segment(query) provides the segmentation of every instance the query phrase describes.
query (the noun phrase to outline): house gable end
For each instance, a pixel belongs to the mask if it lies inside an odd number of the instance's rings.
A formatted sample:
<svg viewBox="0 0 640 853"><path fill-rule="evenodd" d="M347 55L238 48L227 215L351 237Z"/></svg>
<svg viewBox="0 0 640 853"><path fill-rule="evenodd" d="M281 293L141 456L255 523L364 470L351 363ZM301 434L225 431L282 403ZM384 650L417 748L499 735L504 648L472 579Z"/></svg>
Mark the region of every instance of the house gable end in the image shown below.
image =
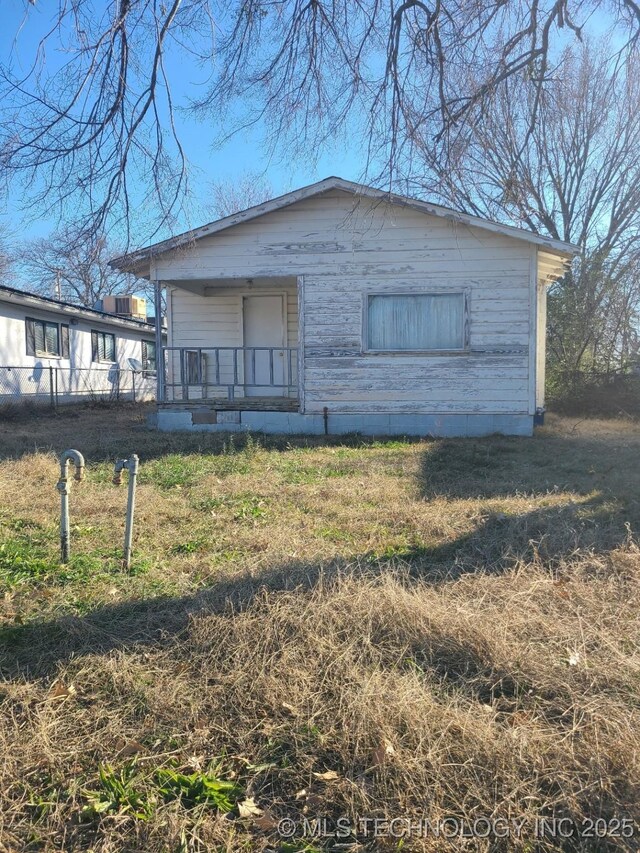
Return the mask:
<svg viewBox="0 0 640 853"><path fill-rule="evenodd" d="M252 220L201 238L157 257L154 263L156 277L161 280L179 282L236 279L302 275L307 274L346 277L355 274L376 278L380 276L450 275L456 268L459 274L521 271L528 263L532 250L530 243L508 236L383 201L359 198L355 205L353 195L341 190L332 190L273 211Z"/></svg>
<svg viewBox="0 0 640 853"><path fill-rule="evenodd" d="M567 258L578 252L576 247L520 229L458 212L428 202L388 193L338 178L329 178L316 184L308 186L194 230L114 260L110 264L117 268L133 271L143 277L152 277L152 269L157 259L176 250L187 251L212 235L235 229L249 223L295 207L299 208L306 202L331 199L336 193L350 197L353 212L363 209L381 207L415 211L420 214L512 238L521 242L538 245Z"/></svg>

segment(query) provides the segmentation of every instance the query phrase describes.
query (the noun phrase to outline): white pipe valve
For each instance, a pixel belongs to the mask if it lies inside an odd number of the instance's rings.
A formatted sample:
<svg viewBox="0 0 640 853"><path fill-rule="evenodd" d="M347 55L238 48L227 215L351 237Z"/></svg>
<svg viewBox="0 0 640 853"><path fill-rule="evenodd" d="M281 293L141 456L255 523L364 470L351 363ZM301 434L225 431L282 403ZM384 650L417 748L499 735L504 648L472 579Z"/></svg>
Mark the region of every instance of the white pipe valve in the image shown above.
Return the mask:
<svg viewBox="0 0 640 853"><path fill-rule="evenodd" d="M137 476L139 464L139 457L133 453L129 459L120 459L116 461L114 469L113 484L117 485L121 485L123 481L123 471L128 470L128 493L126 517L123 562L124 567L128 569L130 567L132 546L133 523L135 504L135 493Z"/></svg>
<svg viewBox="0 0 640 853"><path fill-rule="evenodd" d="M78 482L82 481L84 475L85 463L83 455L75 449L68 449L60 456L60 478L55 486L61 497L61 514L60 527L61 561L64 565L69 561L70 552L69 493L70 495L69 466L72 461L74 465L74 479Z"/></svg>

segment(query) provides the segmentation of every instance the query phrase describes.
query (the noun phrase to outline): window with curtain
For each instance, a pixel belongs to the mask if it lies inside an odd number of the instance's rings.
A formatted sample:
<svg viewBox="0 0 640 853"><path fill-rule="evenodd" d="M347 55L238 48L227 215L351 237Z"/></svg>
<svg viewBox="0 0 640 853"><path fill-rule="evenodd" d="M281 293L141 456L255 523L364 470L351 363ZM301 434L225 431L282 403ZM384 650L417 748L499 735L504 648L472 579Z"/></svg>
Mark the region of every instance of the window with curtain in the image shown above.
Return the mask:
<svg viewBox="0 0 640 853"><path fill-rule="evenodd" d="M69 358L69 325L30 318L26 318L26 353L30 355Z"/></svg>
<svg viewBox="0 0 640 853"><path fill-rule="evenodd" d="M446 293L430 293L369 295L367 307L367 349L375 351L456 351L465 349L465 294L461 292Z"/></svg>
<svg viewBox="0 0 640 853"><path fill-rule="evenodd" d="M114 334L95 330L91 330L92 348L92 362L109 362L111 363L116 361L115 340Z"/></svg>

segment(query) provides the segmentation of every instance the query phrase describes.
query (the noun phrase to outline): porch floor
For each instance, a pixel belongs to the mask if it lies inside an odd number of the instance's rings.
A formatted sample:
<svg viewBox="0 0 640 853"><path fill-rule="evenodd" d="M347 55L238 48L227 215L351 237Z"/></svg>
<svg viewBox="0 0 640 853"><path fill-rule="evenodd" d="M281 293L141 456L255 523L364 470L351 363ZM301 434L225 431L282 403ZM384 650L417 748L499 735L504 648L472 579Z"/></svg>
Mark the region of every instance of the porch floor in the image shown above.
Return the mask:
<svg viewBox="0 0 640 853"><path fill-rule="evenodd" d="M263 397L238 397L232 400L224 398L206 398L198 400L178 400L171 402L158 402L158 409L178 411L209 410L224 411L266 411L297 412L299 408L299 401L295 398L290 398L271 396Z"/></svg>

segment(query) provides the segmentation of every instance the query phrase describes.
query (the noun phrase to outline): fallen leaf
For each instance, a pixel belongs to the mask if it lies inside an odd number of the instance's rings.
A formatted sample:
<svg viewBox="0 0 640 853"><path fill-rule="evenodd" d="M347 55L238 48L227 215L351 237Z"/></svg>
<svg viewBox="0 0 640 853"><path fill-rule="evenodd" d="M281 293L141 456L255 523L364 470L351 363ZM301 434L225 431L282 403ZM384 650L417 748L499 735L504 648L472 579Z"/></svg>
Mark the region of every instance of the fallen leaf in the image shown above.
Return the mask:
<svg viewBox="0 0 640 853"><path fill-rule="evenodd" d="M377 766L384 764L387 759L393 757L395 754L395 749L390 741L385 738L381 745L374 751L373 756L374 764Z"/></svg>
<svg viewBox="0 0 640 853"><path fill-rule="evenodd" d="M257 817L261 817L264 815L264 811L256 804L253 798L248 798L238 804L239 814L241 818Z"/></svg>
<svg viewBox="0 0 640 853"><path fill-rule="evenodd" d="M322 773L314 772L313 775L318 779L325 781L331 781L335 780L339 778L339 776L337 772L333 770L329 770Z"/></svg>
<svg viewBox="0 0 640 853"><path fill-rule="evenodd" d="M277 828L278 822L269 812L265 811L264 815L258 816L254 819L254 825L263 831L268 832Z"/></svg>
<svg viewBox="0 0 640 853"><path fill-rule="evenodd" d="M61 681L57 680L52 686L49 692L49 697L52 699L62 699L74 695L77 691L73 684L66 685Z"/></svg>
<svg viewBox="0 0 640 853"><path fill-rule="evenodd" d="M326 803L326 799L318 794L311 794L307 795L303 809L303 814L313 814L318 812Z"/></svg>
<svg viewBox="0 0 640 853"><path fill-rule="evenodd" d="M307 796L307 790L305 789L301 789L300 791L296 792L295 797L296 801L304 798Z"/></svg>
<svg viewBox="0 0 640 853"><path fill-rule="evenodd" d="M132 756L144 750L145 746L138 741L134 739L135 740L125 741L119 752L119 757L127 757Z"/></svg>

